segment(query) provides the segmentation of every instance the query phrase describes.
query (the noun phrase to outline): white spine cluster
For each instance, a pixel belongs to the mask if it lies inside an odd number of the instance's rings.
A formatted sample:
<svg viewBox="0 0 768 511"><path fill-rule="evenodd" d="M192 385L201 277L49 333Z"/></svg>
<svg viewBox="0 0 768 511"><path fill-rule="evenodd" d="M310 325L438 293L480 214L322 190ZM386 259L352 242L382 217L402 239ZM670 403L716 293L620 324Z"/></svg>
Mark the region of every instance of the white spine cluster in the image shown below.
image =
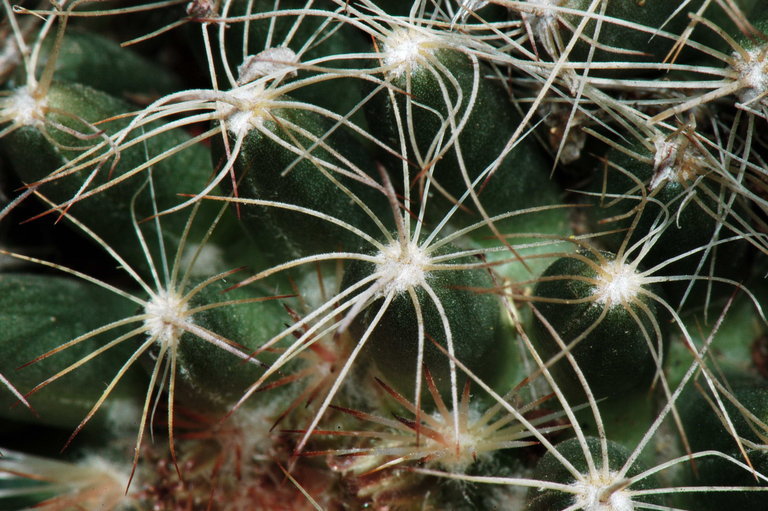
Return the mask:
<svg viewBox="0 0 768 511"><path fill-rule="evenodd" d="M376 273L382 274L379 280L382 284L381 295L386 295L392 293L396 295L404 292L411 288L421 287L425 283L428 274L426 270L431 261L427 254L416 243L409 243L403 248L400 243L396 241L388 246L378 255L381 262L377 264Z"/></svg>
<svg viewBox="0 0 768 511"><path fill-rule="evenodd" d="M605 263L602 267L597 278L598 283L594 290L598 303L604 304L609 307L630 302L639 294L643 284L643 279L633 266L621 262L617 260L612 260Z"/></svg>
<svg viewBox="0 0 768 511"><path fill-rule="evenodd" d="M746 60L741 54L734 54L734 61L733 66L739 75L739 81L743 86L737 93L738 100L744 104L750 104L765 97L768 92L768 59L766 55L766 47L760 47L749 50L744 50L747 56Z"/></svg>
<svg viewBox="0 0 768 511"><path fill-rule="evenodd" d="M187 305L182 296L172 291L163 290L151 299L145 307L145 312L148 316L144 323L149 337L155 338L159 344L173 345L178 342L183 332L179 325L190 322Z"/></svg>
<svg viewBox="0 0 768 511"><path fill-rule="evenodd" d="M10 95L5 102L0 117L12 119L16 123L20 125L27 126L40 127L44 125L47 101L44 97L39 99L30 94L29 87L24 86L19 88Z"/></svg>
<svg viewBox="0 0 768 511"><path fill-rule="evenodd" d="M570 509L586 511L634 511L635 507L630 495L623 489L615 490L612 488L616 482L615 474L608 474L607 476L601 475L594 478L587 478L572 485L576 491L576 495L574 505Z"/></svg>
<svg viewBox="0 0 768 511"><path fill-rule="evenodd" d="M389 35L384 43L384 64L389 70L390 77L398 78L422 66L426 58L434 53L433 38L429 35L414 29L398 29Z"/></svg>

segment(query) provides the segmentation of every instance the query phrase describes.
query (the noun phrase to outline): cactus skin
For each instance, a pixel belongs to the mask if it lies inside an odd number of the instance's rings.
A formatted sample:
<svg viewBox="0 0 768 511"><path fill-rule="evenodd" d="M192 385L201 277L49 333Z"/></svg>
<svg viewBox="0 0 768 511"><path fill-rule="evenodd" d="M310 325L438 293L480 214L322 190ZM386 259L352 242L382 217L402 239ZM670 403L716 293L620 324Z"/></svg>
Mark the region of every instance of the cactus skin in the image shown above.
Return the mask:
<svg viewBox="0 0 768 511"><path fill-rule="evenodd" d="M281 171L293 163L297 156L255 130L250 130L235 164L239 193L246 198L277 201L310 209L340 219L365 232L375 232L375 225L362 209L341 191L331 179L336 179L356 193L381 216L386 213L386 204L381 193L349 178L335 175L308 159L302 159L286 176ZM250 208L243 213L243 225L261 243L263 251L278 261L308 255L313 253L355 249L360 239L353 233L322 220L301 214L268 207ZM274 114L299 126L316 136L320 136L332 126L331 122L311 112L286 110ZM353 161L363 160L362 168L371 168L374 164L363 152L353 149ZM312 153L313 157L323 161L336 161L327 151L317 147ZM333 145L354 146L355 140L339 135ZM283 134L279 122L266 128L290 142L291 138ZM310 147L313 141L302 138L299 143L304 147ZM332 177L323 176L324 171Z"/></svg>
<svg viewBox="0 0 768 511"><path fill-rule="evenodd" d="M507 361L498 357L503 351L500 335L500 307L491 293L479 294L492 288L493 283L487 272L481 269L465 271L444 271L428 273L425 279L440 301L449 319L451 334L454 340L456 357L478 375L492 384L500 372L511 370ZM372 334L366 355L397 390L405 395L412 395L415 389L413 383L418 369L415 363L406 363L402 360L417 361L418 345L418 330L416 313L410 296L404 292L396 297ZM424 367L431 372L438 390L447 396L450 379L446 341L447 334L440 315L434 303L422 287L415 291L422 311L425 334L440 345L442 350L429 341L424 347ZM353 330L358 338L370 324L381 299L371 305L356 321ZM345 275L349 286L360 280L373 271L368 264L350 265Z"/></svg>
<svg viewBox="0 0 768 511"><path fill-rule="evenodd" d="M605 157L618 169L603 169L607 174L604 181L597 176L589 191L595 194L589 213L595 225L604 220L612 228L632 230L628 243L637 243L644 237L652 235L661 223L666 222L670 224L654 241L652 246L643 257L643 265L649 268L661 265L657 273L665 275L695 275L700 265L699 274L711 274L723 278L734 278L747 259L749 252L743 240L731 241L716 249L728 251L728 258L705 257L700 248L713 241L731 239L735 234L726 226L734 224L733 217L745 217L745 207L739 197L726 211L718 211L718 195L725 193L707 161L692 148L681 149L669 166L670 178L659 178L663 170L656 171L652 165L612 148ZM633 227L634 215L629 215L639 203L638 182L644 184L653 201L645 205L637 223ZM663 283L672 303L676 302L685 292L689 282ZM639 144L632 146L632 150L647 160L661 161L664 149L651 153ZM617 251L625 241L623 234L615 234L602 239L608 250ZM694 295L699 299L707 292L700 282ZM715 286L720 293L730 293L731 286ZM669 136L673 143L680 143L684 138ZM606 198L598 199L597 194L606 194ZM623 199L612 199L619 196Z"/></svg>
<svg viewBox="0 0 768 511"><path fill-rule="evenodd" d="M135 96L144 96L150 98L180 90L181 84L177 76L150 60L132 51L121 48L113 40L92 32L81 30L69 30L65 36L56 63L56 76L57 80L86 85L120 98ZM44 67L54 43L54 39L46 39L40 64L40 69ZM24 83L22 76L16 80L19 86Z"/></svg>
<svg viewBox="0 0 768 511"><path fill-rule="evenodd" d="M585 331L590 332L576 343L571 352L596 397L620 397L641 386L649 383L656 367L651 349L658 352L660 344L655 332L654 323L659 324L657 305L645 295L623 303L601 303L599 299L573 304L566 302L582 300L594 296L596 292L593 284L577 279L586 278L598 279L599 273L583 260L571 257L565 257L555 261L543 272L542 277L553 277L559 280L541 281L534 289L534 297L566 301L562 303L543 302L537 306L544 319L534 323L535 338L542 353L553 357L561 351L543 320L559 335L560 341L567 345L574 341ZM571 391L580 392L580 386L574 370L564 359L558 366L563 378L563 385ZM590 260L598 262L594 254L581 254ZM602 254L612 260L613 254Z"/></svg>
<svg viewBox="0 0 768 511"><path fill-rule="evenodd" d="M107 323L121 319L121 314L130 315L131 306L111 294L92 285L57 276L22 273L4 273L0 278L2 305L2 344L5 355L2 372L15 373L16 366L32 361L47 351L56 348L62 338L75 338ZM92 362L82 369L41 389L34 398L36 415L21 407L13 406L11 396L3 395L3 416L5 420L39 423L64 428L73 428L78 425L103 390L93 385L93 381L115 372L130 354L128 349L118 349ZM86 345L80 345L22 369L14 380L23 392L28 392L42 381L80 359L92 349ZM135 398L147 384L141 372L131 371L109 403L109 408L136 406ZM98 418L96 428L103 429L115 427L103 413ZM104 342L103 335L89 342ZM70 396L65 402L61 395Z"/></svg>
<svg viewBox="0 0 768 511"><path fill-rule="evenodd" d="M83 219L94 232L116 248L131 265L144 266L147 273L145 256L133 237L127 234L133 231L133 219L141 221L180 202L177 194L202 189L212 173L209 149L196 144L192 149L165 159L153 166L153 189L139 176L127 180L96 195L90 200L83 200L72 205L69 209L73 214ZM77 158L93 143L89 140L82 140L68 132L67 128L88 134L87 123L93 123L125 114L133 108L130 104L106 93L78 83L55 82L46 93L50 119L65 126L61 129L47 129L44 133L37 125L23 126L0 140L4 152L19 178L26 183L33 184L47 177L59 167ZM71 175L53 180L40 186L40 191L56 204L64 204L77 195L84 185L88 184L85 193L141 165L148 159L189 140L189 135L176 129L120 152L119 159L113 170L114 159L106 160L95 176L91 176L92 169L83 169ZM185 215L171 214L162 219L162 233L166 251L173 253L178 246L186 221ZM114 135L128 124L123 120L108 123L107 133ZM147 238L155 254L159 251L155 235ZM179 179L177 169L184 169L184 179Z"/></svg>
<svg viewBox="0 0 768 511"><path fill-rule="evenodd" d="M541 491L533 490L529 492L527 511L544 511L564 508L574 505L581 495L577 493L575 497L566 493L550 490ZM538 462L535 475L536 479L573 485L576 481L571 473L562 466L551 454L547 454ZM574 438L561 443L556 446L558 452L568 459L584 478L589 479L588 466L581 445ZM621 444L609 443L607 450L607 467L600 461L595 463L597 471L602 473L615 470L626 462L629 453ZM600 457L600 441L593 437L587 437L585 441L590 456ZM617 495L606 502L608 509L629 509L619 504L621 496ZM641 481L636 489L646 489L653 488L655 481L651 479ZM643 471L638 468L633 470L627 475L631 477L637 475ZM644 501L649 504L657 503L657 498L652 497ZM587 498L584 502L589 503L591 499Z"/></svg>
<svg viewBox="0 0 768 511"><path fill-rule="evenodd" d="M765 174L768 65L763 38L765 16L755 0L673 2L665 0L413 0L194 0L186 3L62 2L0 6L0 347L0 508L50 510L376 510L631 511L645 507L693 510L765 508L766 428L768 196Z"/></svg>

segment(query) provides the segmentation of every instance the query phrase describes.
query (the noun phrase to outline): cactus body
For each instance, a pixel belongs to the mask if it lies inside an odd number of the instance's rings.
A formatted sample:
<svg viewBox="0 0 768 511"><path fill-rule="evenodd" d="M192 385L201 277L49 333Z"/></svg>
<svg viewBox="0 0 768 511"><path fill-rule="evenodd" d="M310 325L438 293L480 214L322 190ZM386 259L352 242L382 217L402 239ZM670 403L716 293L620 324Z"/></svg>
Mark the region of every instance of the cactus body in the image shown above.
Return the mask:
<svg viewBox="0 0 768 511"><path fill-rule="evenodd" d="M768 74L764 14L755 0L673 2L665 0L355 0L194 0L186 2L25 2L0 5L0 370L0 507L63 510L176 509L218 511L302 509L577 511L763 509L767 473L765 398L768 352L765 284L768 248L767 140Z"/></svg>

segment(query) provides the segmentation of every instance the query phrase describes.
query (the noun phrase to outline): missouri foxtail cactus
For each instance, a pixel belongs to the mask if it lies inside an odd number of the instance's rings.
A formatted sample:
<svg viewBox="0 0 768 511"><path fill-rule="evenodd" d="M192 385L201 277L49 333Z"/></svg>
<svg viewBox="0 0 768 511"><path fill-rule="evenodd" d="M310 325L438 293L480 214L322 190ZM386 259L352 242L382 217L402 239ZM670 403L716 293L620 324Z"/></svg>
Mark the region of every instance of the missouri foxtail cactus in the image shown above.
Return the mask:
<svg viewBox="0 0 768 511"><path fill-rule="evenodd" d="M768 235L768 21L755 0L210 0L146 2L3 0L0 45L0 497L0 508L62 510L246 510L313 509L571 511L762 509L768 506L768 323L765 318Z"/></svg>

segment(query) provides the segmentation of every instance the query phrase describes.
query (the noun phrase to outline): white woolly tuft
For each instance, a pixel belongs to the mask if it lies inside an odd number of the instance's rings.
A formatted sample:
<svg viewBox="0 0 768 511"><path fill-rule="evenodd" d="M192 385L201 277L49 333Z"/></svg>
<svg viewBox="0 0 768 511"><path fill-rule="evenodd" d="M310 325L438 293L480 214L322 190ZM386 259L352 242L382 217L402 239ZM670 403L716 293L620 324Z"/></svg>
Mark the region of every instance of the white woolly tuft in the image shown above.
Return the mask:
<svg viewBox="0 0 768 511"><path fill-rule="evenodd" d="M415 30L401 29L397 29L389 36L384 43L384 65L390 68L389 73L391 76L398 77L402 76L405 72L410 72L422 65L425 57L433 53L434 49L430 47L429 43L434 39L430 36Z"/></svg>
<svg viewBox="0 0 768 511"><path fill-rule="evenodd" d="M625 264L619 261L613 260L604 264L597 278L598 283L594 291L597 296L597 302L611 306L631 301L637 296L643 284L643 280L642 276L638 274L633 266Z"/></svg>
<svg viewBox="0 0 768 511"><path fill-rule="evenodd" d="M752 102L765 95L768 90L768 60L765 55L765 47L759 47L748 51L749 58L745 60L738 54L734 54L734 62L733 67L739 74L740 81L744 86L737 94L740 102L747 104Z"/></svg>
<svg viewBox="0 0 768 511"><path fill-rule="evenodd" d="M261 128L269 117L269 111L270 107L269 102L273 99L271 94L266 91L262 81L258 81L232 90L228 93L234 98L244 102L246 106L232 107L228 105L223 107L221 112L228 124L228 129L239 137L245 135L249 130Z"/></svg>
<svg viewBox="0 0 768 511"><path fill-rule="evenodd" d="M630 495L623 489L618 490L607 493L606 491L617 482L614 474L608 474L607 477L603 476L598 476L595 478L588 478L583 481L578 481L572 485L576 491L574 506L578 506L573 509L580 509L584 511L634 511L635 507Z"/></svg>
<svg viewBox="0 0 768 511"><path fill-rule="evenodd" d="M279 80L297 75L297 66L299 63L299 59L295 52L291 49L286 47L268 48L267 49L255 55L250 55L245 58L243 62L238 68L238 84L242 85L263 77L267 77Z"/></svg>
<svg viewBox="0 0 768 511"><path fill-rule="evenodd" d="M7 99L0 115L6 117L13 119L16 123L27 126L39 126L43 125L45 117L45 109L47 105L47 101L45 98L37 99L30 94L28 88L25 86L16 90Z"/></svg>
<svg viewBox="0 0 768 511"><path fill-rule="evenodd" d="M386 295L391 293L398 294L406 291L410 288L420 287L425 283L427 274L426 267L431 263L430 259L416 243L409 243L404 250L397 241L387 247L378 255L381 262L377 265L376 272L383 274L379 280L383 285L380 295Z"/></svg>
<svg viewBox="0 0 768 511"><path fill-rule="evenodd" d="M187 304L184 302L183 297L172 291L163 290L148 302L145 308L145 313L150 316L143 322L147 329L148 336L156 339L159 344L175 344L180 338L182 331L177 325L181 323L189 323L188 310Z"/></svg>

